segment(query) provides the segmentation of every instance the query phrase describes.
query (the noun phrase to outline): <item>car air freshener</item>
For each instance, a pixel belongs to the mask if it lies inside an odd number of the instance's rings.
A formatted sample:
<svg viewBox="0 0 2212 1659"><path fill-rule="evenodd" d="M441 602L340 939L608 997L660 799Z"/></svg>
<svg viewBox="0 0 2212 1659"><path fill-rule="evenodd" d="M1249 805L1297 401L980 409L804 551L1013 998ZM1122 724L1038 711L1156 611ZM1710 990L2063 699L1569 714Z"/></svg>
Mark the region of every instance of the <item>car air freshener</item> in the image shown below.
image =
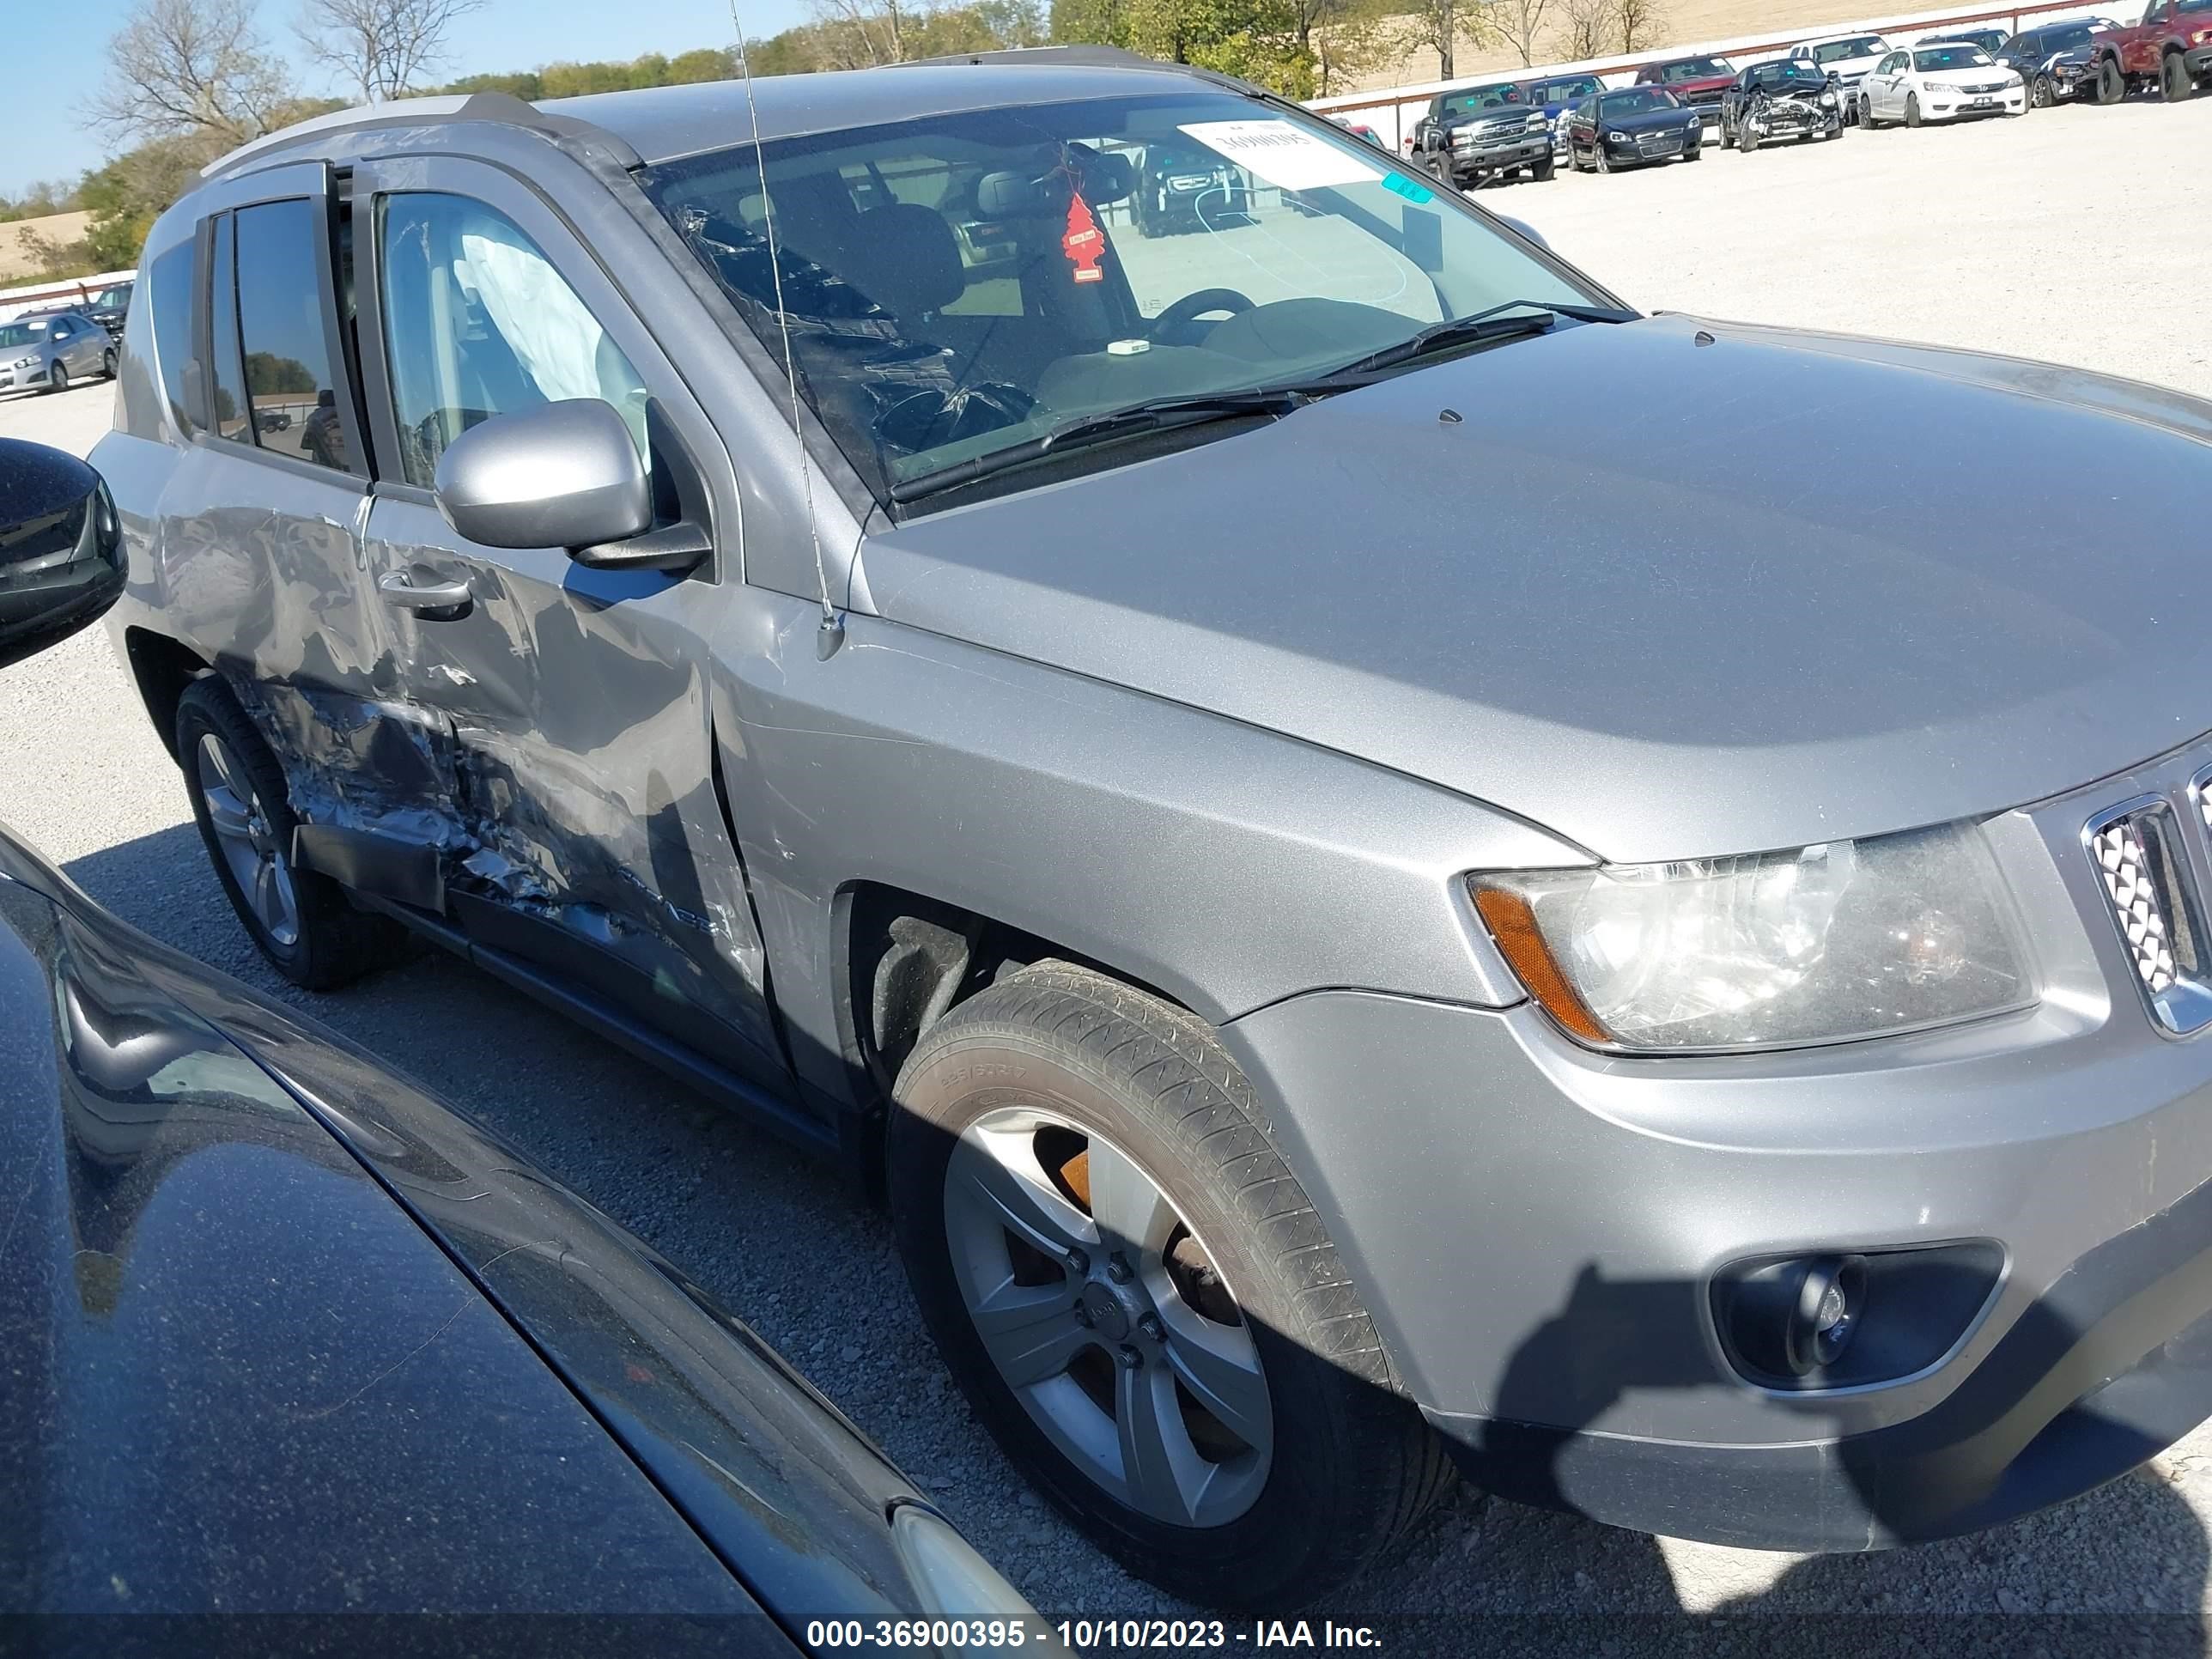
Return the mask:
<svg viewBox="0 0 2212 1659"><path fill-rule="evenodd" d="M1104 275L1100 264L1104 251L1103 238L1092 213L1079 191L1072 195L1062 246L1065 255L1074 268L1072 279L1079 284L1102 282Z"/></svg>

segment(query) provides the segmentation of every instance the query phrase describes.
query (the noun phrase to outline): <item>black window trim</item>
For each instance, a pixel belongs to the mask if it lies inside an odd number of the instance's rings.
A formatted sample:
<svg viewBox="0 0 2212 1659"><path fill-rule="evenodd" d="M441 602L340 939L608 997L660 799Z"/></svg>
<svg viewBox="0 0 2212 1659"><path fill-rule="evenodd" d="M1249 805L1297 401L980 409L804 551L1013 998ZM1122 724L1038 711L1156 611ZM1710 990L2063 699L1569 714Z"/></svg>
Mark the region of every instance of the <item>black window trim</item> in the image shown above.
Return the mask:
<svg viewBox="0 0 2212 1659"><path fill-rule="evenodd" d="M207 215L196 229L200 251L195 263L194 353L203 405L187 410L199 426L191 441L216 447L224 455L249 456L305 477L329 483L346 482L368 489L374 478L358 416L357 391L351 384L337 309L335 202L329 168L322 167L320 189L307 187L288 178L278 188L233 201ZM323 234L315 239L315 258L326 356L349 463L343 471L263 447L254 435L249 395L247 436L242 440L222 436L212 422L213 394L214 300L212 280L216 228L226 220L234 240L232 308L237 324L235 216L241 210L295 200L307 201L312 211L319 210ZM246 352L241 323L237 331L241 378Z"/></svg>

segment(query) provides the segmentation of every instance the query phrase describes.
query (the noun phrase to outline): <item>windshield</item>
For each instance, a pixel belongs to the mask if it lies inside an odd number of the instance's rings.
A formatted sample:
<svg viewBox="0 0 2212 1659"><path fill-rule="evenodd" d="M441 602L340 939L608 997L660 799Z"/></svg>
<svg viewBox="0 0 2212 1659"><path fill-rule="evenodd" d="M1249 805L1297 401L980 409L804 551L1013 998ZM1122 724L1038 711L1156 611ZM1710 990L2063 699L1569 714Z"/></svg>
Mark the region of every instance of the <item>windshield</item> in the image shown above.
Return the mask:
<svg viewBox="0 0 2212 1659"><path fill-rule="evenodd" d="M1602 83L1593 76L1583 76L1539 83L1530 90L1529 102L1546 104L1568 104L1603 90Z"/></svg>
<svg viewBox="0 0 2212 1659"><path fill-rule="evenodd" d="M1886 50L1886 44L1879 37L1867 36L1820 44L1813 49L1814 62L1821 65L1875 56Z"/></svg>
<svg viewBox="0 0 2212 1659"><path fill-rule="evenodd" d="M2094 35L2090 26L2082 24L2043 32L2034 50L2045 54L2073 50L2089 45Z"/></svg>
<svg viewBox="0 0 2212 1659"><path fill-rule="evenodd" d="M44 320L24 320L0 325L0 347L21 347L39 343L46 335L47 325Z"/></svg>
<svg viewBox="0 0 2212 1659"><path fill-rule="evenodd" d="M1164 398L1254 388L1323 374L1407 339L1425 325L1510 301L1607 304L1500 234L1451 195L1333 125L1273 114L1245 97L1209 91L971 112L771 143L763 151L780 258L771 271L756 153L737 146L647 170L645 187L780 362L775 276L779 273L800 388L838 445L880 497L890 487L1087 416ZM1158 167L1160 155L1212 158L1189 175Z"/></svg>
<svg viewBox="0 0 2212 1659"><path fill-rule="evenodd" d="M1661 72L1663 81L1669 83L1720 77L1730 74L1730 68L1723 62L1710 56L1681 60L1666 64Z"/></svg>
<svg viewBox="0 0 2212 1659"><path fill-rule="evenodd" d="M1766 91L1796 90L1817 91L1826 88L1827 80L1816 69L1801 61L1764 64L1753 72L1753 84Z"/></svg>
<svg viewBox="0 0 2212 1659"><path fill-rule="evenodd" d="M131 285L124 284L106 289L98 295L91 303L94 307L119 309L127 308L131 291Z"/></svg>
<svg viewBox="0 0 2212 1659"><path fill-rule="evenodd" d="M1656 111L1683 107L1674 94L1656 87L1639 87L1609 94L1600 101L1600 112L1604 118L1612 119Z"/></svg>
<svg viewBox="0 0 2212 1659"><path fill-rule="evenodd" d="M1500 86L1452 94L1440 100L1440 114L1445 118L1478 111L1523 105L1521 92L1517 86Z"/></svg>
<svg viewBox="0 0 2212 1659"><path fill-rule="evenodd" d="M1979 46L1966 45L1959 45L1920 51L1914 52L1915 69L1921 72L1965 70L1992 66L1992 60Z"/></svg>

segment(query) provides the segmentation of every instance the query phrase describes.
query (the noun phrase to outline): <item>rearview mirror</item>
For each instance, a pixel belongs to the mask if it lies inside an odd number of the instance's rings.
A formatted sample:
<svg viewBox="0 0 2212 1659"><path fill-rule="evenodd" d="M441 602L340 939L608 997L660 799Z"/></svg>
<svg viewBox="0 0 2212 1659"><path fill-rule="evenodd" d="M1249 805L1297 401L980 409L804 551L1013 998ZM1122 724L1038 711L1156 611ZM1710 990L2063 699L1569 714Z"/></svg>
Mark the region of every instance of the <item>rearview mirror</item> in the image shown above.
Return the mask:
<svg viewBox="0 0 2212 1659"><path fill-rule="evenodd" d="M27 441L0 439L0 667L6 666L58 642L104 614L125 589L126 565L116 508L99 476L89 465L58 450Z"/></svg>
<svg viewBox="0 0 2212 1659"><path fill-rule="evenodd" d="M556 547L571 550L624 542L651 531L653 522L651 483L628 425L610 404L580 398L493 416L464 432L446 447L436 468L434 489L439 511L456 533L483 546L513 549Z"/></svg>

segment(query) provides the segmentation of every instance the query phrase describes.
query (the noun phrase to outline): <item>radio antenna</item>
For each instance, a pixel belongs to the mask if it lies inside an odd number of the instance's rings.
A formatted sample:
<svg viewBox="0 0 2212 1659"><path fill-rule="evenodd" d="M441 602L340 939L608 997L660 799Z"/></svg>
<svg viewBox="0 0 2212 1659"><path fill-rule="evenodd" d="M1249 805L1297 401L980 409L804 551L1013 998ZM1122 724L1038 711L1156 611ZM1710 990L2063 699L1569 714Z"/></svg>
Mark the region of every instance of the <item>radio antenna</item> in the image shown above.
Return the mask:
<svg viewBox="0 0 2212 1659"><path fill-rule="evenodd" d="M737 40L738 61L751 131L761 192L763 222L768 249L775 307L790 402L793 432L799 451L805 508L817 578L821 614L817 629L817 658L826 661L843 642L846 624L830 598L814 502L811 459L803 428L801 399L797 380L789 319L785 307L779 241L775 226L750 70L748 39L734 0L730 0L729 13Z"/></svg>

